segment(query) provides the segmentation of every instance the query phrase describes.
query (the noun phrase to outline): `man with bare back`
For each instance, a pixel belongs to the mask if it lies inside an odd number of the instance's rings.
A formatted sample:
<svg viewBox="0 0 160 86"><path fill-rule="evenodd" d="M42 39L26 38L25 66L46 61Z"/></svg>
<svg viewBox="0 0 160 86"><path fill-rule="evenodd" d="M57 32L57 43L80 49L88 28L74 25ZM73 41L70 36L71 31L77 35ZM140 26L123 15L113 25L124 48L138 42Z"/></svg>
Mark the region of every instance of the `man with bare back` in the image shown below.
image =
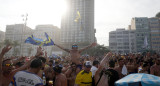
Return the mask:
<svg viewBox="0 0 160 86"><path fill-rule="evenodd" d="M96 71L94 79L95 79L95 86L114 86L114 82L118 80L119 78L118 72L114 70L115 62L112 60L109 61L109 59L112 55L112 54L110 51L103 59L100 63L100 64L97 71ZM109 62L109 68L107 69L105 69L105 65Z"/></svg>
<svg viewBox="0 0 160 86"><path fill-rule="evenodd" d="M150 74L157 75L155 76L160 76L160 58L157 58L155 64L152 66L151 66L150 70Z"/></svg>
<svg viewBox="0 0 160 86"><path fill-rule="evenodd" d="M58 65L54 67L53 68L55 76L55 79L54 86L67 86L67 80L66 76L62 73L62 66L60 65Z"/></svg>
<svg viewBox="0 0 160 86"><path fill-rule="evenodd" d="M65 74L67 78L68 84L68 86L74 86L75 82L76 74L76 64L74 63L72 63L70 67L65 73Z"/></svg>
<svg viewBox="0 0 160 86"><path fill-rule="evenodd" d="M96 43L92 43L92 44L82 49L78 50L78 45L74 44L73 46L72 44L72 49L71 50L67 49L65 49L62 47L56 44L54 45L65 51L69 53L70 53L72 63L76 63L78 69L77 70L77 74L82 68L82 62L81 64L80 59L81 55L80 54L85 50L94 46L96 46Z"/></svg>

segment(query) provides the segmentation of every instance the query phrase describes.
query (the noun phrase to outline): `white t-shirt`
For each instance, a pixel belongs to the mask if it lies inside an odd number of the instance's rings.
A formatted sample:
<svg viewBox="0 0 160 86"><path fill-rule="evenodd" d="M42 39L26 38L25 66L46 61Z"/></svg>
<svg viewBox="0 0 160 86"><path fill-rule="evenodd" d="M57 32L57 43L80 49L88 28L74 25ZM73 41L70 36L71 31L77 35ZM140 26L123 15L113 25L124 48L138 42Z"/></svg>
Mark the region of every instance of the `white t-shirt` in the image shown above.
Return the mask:
<svg viewBox="0 0 160 86"><path fill-rule="evenodd" d="M33 73L26 71L20 71L16 73L13 78L12 82L11 82L13 86L36 86L43 85L42 79L37 75Z"/></svg>
<svg viewBox="0 0 160 86"><path fill-rule="evenodd" d="M92 77L93 77L98 69L97 67L93 66L91 67Z"/></svg>

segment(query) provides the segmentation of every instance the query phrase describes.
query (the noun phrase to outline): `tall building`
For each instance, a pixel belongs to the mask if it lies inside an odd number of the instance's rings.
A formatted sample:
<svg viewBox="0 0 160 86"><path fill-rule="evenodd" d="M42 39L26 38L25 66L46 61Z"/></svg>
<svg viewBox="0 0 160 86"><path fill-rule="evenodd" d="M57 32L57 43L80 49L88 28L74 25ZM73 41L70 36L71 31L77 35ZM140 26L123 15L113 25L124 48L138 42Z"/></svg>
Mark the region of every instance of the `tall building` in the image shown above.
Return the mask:
<svg viewBox="0 0 160 86"><path fill-rule="evenodd" d="M0 32L0 43L4 41L5 39L5 32L1 31Z"/></svg>
<svg viewBox="0 0 160 86"><path fill-rule="evenodd" d="M149 18L149 25L151 32L151 49L157 52L158 54L160 51L160 19L158 18Z"/></svg>
<svg viewBox="0 0 160 86"><path fill-rule="evenodd" d="M68 10L65 15L62 16L61 25L61 40L62 44L70 48L73 43L78 43L76 44L82 43L87 44L87 45L96 41L95 34L96 30L94 28L94 0L67 0L67 2ZM78 21L76 23L75 20L78 16L80 18L76 20ZM78 11L79 13L81 15L78 15Z"/></svg>
<svg viewBox="0 0 160 86"><path fill-rule="evenodd" d="M33 32L33 31L30 27L26 26L23 24L16 24L14 25L7 25L6 27L5 40L9 40L13 43L15 40L18 44L18 45L12 48L7 54L7 56L18 55L19 56L24 55L22 56L27 56L28 55L27 51L28 53L28 48L31 46L28 44L24 43L25 39L30 36Z"/></svg>
<svg viewBox="0 0 160 86"><path fill-rule="evenodd" d="M40 39L46 40L45 31L47 33L50 38L51 36L51 38L56 44L60 44L60 29L57 27L49 24L47 25L37 25L35 30L34 31L33 36L37 38L42 38ZM51 52L60 52L60 49L54 46L42 46L42 48L46 51L48 56L49 56L53 53ZM31 54L35 55L33 54L35 54L37 50L36 50L38 46L35 46L34 44L33 48L33 52Z"/></svg>
<svg viewBox="0 0 160 86"><path fill-rule="evenodd" d="M1 31L0 32L0 52L2 47L3 49L3 43L5 39L5 32Z"/></svg>
<svg viewBox="0 0 160 86"><path fill-rule="evenodd" d="M118 53L122 54L129 53L135 53L136 51L135 35L135 31L133 30L125 30L123 27L122 29L118 29L115 31L113 31L109 32L109 49L114 53Z"/></svg>
<svg viewBox="0 0 160 86"><path fill-rule="evenodd" d="M150 34L149 21L147 17L134 17L136 18L132 18L131 23L131 30L136 30L136 44L137 52L143 52L144 49L150 49L151 47ZM146 36L147 40L146 42L148 43L146 43L147 45L147 47L144 46L146 46L144 43L145 38Z"/></svg>

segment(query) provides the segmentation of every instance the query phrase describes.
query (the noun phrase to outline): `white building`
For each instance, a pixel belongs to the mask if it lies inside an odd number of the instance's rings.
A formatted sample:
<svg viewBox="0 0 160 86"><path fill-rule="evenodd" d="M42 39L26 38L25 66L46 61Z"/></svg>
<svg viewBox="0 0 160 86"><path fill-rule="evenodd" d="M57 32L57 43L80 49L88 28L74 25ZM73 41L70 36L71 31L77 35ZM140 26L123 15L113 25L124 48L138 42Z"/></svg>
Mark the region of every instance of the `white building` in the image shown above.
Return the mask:
<svg viewBox="0 0 160 86"><path fill-rule="evenodd" d="M34 31L33 36L37 38L39 38L45 40L46 40L45 31L47 33L50 38L51 36L51 39L55 42L53 43L60 44L60 29L58 27L51 25L37 25L35 30ZM46 51L48 56L55 52L60 51L60 49L53 45L54 46L42 46L42 48ZM32 54L33 56L36 52L36 50L38 46L34 45L33 46L33 50Z"/></svg>
<svg viewBox="0 0 160 86"><path fill-rule="evenodd" d="M126 30L123 28L119 29L115 30L117 31L113 31L109 32L109 49L114 53L119 53L123 54L128 53L132 53L136 52L136 48L135 37L135 31L127 30Z"/></svg>
<svg viewBox="0 0 160 86"><path fill-rule="evenodd" d="M5 55L10 56L15 55L22 56L20 55L27 56L28 54L28 49L31 45L24 43L25 39L31 35L33 31L32 29L27 26L26 26L23 24L17 24L13 25L7 25L6 27L5 40L10 40L12 42L17 41L19 45L17 45L14 49L14 47Z"/></svg>
<svg viewBox="0 0 160 86"><path fill-rule="evenodd" d="M1 31L0 32L0 43L4 41L5 37L5 32Z"/></svg>

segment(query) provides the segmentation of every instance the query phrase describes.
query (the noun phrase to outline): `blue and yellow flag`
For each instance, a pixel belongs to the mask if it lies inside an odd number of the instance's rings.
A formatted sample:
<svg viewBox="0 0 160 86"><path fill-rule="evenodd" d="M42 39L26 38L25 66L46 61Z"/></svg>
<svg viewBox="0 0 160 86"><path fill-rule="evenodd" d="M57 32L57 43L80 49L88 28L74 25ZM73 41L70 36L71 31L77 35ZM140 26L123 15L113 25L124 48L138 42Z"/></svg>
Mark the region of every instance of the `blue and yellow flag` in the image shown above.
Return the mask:
<svg viewBox="0 0 160 86"><path fill-rule="evenodd" d="M73 21L78 22L79 20L80 18L81 20L81 16L79 11L77 11L77 16L75 20Z"/></svg>
<svg viewBox="0 0 160 86"><path fill-rule="evenodd" d="M47 39L48 40L44 40L42 39L36 38L32 35L25 40L25 43L29 43L35 45L43 46L47 46L54 45L54 44L53 40L49 37L47 33L45 33L45 35Z"/></svg>

